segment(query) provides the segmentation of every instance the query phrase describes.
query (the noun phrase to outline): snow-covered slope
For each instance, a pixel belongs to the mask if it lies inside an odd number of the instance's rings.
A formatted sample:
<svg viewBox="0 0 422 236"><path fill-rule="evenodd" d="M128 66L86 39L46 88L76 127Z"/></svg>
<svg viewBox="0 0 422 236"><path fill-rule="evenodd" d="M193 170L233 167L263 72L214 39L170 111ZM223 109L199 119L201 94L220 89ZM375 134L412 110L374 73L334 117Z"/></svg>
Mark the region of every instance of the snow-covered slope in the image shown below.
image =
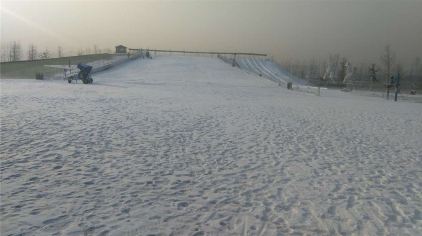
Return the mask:
<svg viewBox="0 0 422 236"><path fill-rule="evenodd" d="M229 66L216 58L204 57L158 56L153 59L136 60L94 75L94 85L71 84L61 81L1 80L0 120L1 124L0 162L1 178L1 235L84 235L161 235L330 235L420 235L422 228L421 198L422 104L400 102L394 103L371 97L365 97L328 90L321 97L282 89L271 81Z"/></svg>
<svg viewBox="0 0 422 236"><path fill-rule="evenodd" d="M292 76L278 64L272 60L268 58L255 56L246 56L238 55L235 60L235 64L240 68L247 71L255 74L259 76L262 76L273 81L277 83L283 84L284 87L289 81L297 85L305 85L306 81L296 78ZM229 64L233 65L233 59L225 56L219 56L220 59Z"/></svg>
<svg viewBox="0 0 422 236"><path fill-rule="evenodd" d="M140 53L136 53L138 54L134 54L129 57L126 55L120 55L122 54L114 55L111 59L105 60L98 60L87 63L85 63L93 67L91 72L92 74L104 71L110 69L110 68L118 66L131 61L131 60L135 60L144 56ZM75 65L44 65L47 67L57 68L61 69L65 69L67 70L66 75L68 77L73 76L77 76L78 72L79 74L79 69L77 68L77 64L73 64ZM62 73L58 73L47 78L52 79L64 79L64 74Z"/></svg>

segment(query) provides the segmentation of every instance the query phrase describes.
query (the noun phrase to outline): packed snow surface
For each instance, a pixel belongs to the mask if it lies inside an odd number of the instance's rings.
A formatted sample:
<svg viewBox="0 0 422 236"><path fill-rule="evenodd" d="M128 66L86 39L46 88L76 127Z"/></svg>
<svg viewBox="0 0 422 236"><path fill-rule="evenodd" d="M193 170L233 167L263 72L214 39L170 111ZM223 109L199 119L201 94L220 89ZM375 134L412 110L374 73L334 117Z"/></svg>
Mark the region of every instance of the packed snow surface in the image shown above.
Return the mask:
<svg viewBox="0 0 422 236"><path fill-rule="evenodd" d="M307 83L299 78L295 78L289 75L289 73L271 59L263 57L251 56L237 56L235 59L235 65L240 68L247 71L266 78L278 83L285 85L289 82L293 82L294 84L298 84L303 85ZM229 64L233 64L233 59L225 56L219 56L219 58Z"/></svg>
<svg viewBox="0 0 422 236"><path fill-rule="evenodd" d="M353 235L422 235L422 104L386 101L380 98L360 96L326 89L320 96L287 90L268 80L231 66L214 57L158 56L152 59L139 59L95 75L93 85L71 84L63 81L1 80L1 140L0 144L1 166L1 235L162 235Z"/></svg>

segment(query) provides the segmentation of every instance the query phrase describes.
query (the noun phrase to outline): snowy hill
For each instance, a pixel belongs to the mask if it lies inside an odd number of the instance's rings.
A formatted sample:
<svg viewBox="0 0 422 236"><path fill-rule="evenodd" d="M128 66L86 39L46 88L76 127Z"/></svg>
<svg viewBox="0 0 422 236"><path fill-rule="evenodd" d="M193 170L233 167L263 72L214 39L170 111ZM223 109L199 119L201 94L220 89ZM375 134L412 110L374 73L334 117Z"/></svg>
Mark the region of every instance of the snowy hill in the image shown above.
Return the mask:
<svg viewBox="0 0 422 236"><path fill-rule="evenodd" d="M263 57L251 56L247 56L237 55L235 61L235 65L240 68L247 71L255 74L259 76L262 76L275 82L283 84L284 86L289 82L300 85L305 85L306 81L300 79L292 76L288 74L289 73L278 64L271 59ZM226 56L219 56L219 58L229 64L233 65L233 59Z"/></svg>
<svg viewBox="0 0 422 236"><path fill-rule="evenodd" d="M228 65L216 57L158 56L151 59L135 60L93 75L94 85L70 84L63 81L1 80L0 108L1 140L0 144L1 198L1 235L84 235L149 235L303 235L384 235L420 235L422 229L421 196L422 111L421 104L389 101L328 90L321 96L286 90L269 80ZM252 66L246 59L245 66Z"/></svg>

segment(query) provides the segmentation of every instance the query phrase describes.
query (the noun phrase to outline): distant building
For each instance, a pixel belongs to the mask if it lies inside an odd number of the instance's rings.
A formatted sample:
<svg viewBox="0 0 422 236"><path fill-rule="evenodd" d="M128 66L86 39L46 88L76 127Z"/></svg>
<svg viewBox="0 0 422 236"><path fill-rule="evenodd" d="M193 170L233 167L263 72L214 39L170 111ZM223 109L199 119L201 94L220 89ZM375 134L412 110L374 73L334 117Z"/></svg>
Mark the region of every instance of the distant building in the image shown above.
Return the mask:
<svg viewBox="0 0 422 236"><path fill-rule="evenodd" d="M126 55L127 51L127 47L126 47L122 45L119 45L115 47L116 49L116 51L114 52L119 53L125 53Z"/></svg>

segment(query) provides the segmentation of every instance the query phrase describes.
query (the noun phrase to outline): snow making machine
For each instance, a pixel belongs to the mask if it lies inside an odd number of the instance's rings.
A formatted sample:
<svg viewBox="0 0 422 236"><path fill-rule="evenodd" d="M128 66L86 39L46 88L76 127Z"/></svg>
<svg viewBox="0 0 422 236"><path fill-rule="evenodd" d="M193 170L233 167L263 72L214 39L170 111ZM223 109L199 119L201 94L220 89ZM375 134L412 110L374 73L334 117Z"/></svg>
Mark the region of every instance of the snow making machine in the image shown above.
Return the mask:
<svg viewBox="0 0 422 236"><path fill-rule="evenodd" d="M92 84L93 82L93 80L91 76L91 72L93 67L89 65L80 63L77 66L77 67L80 71L78 73L67 77L68 83L71 83L73 79L77 81L78 79L82 81L85 84Z"/></svg>

